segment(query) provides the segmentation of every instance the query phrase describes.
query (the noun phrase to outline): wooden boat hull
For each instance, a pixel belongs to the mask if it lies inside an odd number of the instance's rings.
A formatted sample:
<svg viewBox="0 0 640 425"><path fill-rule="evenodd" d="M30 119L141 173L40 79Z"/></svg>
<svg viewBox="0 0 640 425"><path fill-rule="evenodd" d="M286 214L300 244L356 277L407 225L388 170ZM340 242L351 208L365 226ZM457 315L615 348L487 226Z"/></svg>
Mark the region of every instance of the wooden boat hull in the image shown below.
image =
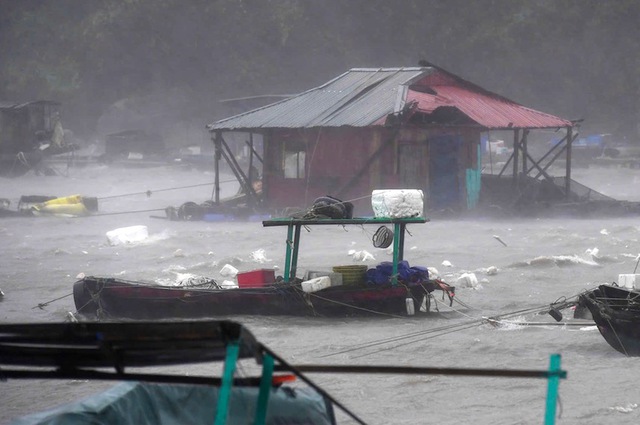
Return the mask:
<svg viewBox="0 0 640 425"><path fill-rule="evenodd" d="M600 285L598 288L580 295L579 304L586 306L589 310L601 334L609 345L618 351L628 356L640 356L640 292L610 285Z"/></svg>
<svg viewBox="0 0 640 425"><path fill-rule="evenodd" d="M441 288L433 281L412 286L386 284L382 285L351 286L347 285L331 287L310 294L303 292L299 284L280 283L258 288L215 289L195 287L175 287L122 280L113 278L85 277L74 284L74 300L77 311L84 316L102 318L158 319L175 318L197 318L239 315L337 316L341 317L378 314L389 315L407 315L407 298L412 299L413 309L417 314L425 294Z"/></svg>

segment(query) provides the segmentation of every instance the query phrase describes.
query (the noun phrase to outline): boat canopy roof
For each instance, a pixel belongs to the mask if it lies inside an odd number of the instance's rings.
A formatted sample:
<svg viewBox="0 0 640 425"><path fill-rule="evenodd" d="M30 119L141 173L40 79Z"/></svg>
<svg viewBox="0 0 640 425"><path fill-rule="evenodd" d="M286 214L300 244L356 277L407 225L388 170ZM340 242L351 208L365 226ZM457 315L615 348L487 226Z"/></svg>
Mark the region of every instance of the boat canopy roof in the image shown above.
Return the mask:
<svg viewBox="0 0 640 425"><path fill-rule="evenodd" d="M61 370L106 367L113 367L119 371L127 367L155 366L224 361L227 355L227 345L237 343L239 347L239 358L259 358L263 347L245 327L237 322L212 320L174 322L105 322L6 324L0 324L0 364L9 365L56 367Z"/></svg>

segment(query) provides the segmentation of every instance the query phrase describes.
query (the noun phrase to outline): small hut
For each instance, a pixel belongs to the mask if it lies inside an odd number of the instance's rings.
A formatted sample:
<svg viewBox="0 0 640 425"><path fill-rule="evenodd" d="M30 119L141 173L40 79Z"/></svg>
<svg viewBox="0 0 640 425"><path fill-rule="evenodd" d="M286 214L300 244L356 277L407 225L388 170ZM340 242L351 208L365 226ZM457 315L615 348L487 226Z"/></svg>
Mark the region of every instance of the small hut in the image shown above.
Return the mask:
<svg viewBox="0 0 640 425"><path fill-rule="evenodd" d="M526 107L482 88L438 67L430 65L417 67L364 69L354 68L320 86L269 105L214 122L207 126L215 146L217 162L224 157L249 199L249 204L271 210L308 207L317 197L329 195L355 204L358 215L371 210L369 197L373 189L398 188L422 189L425 194L425 206L428 211L444 210L465 211L477 208L481 193L481 136L489 130L508 130L513 132L513 151L508 167L512 171L508 187L514 188L523 176L535 172L544 178L549 177L540 161L534 160L527 150L529 131L537 129L560 130L564 138L554 146L556 152L566 152L567 162L564 190L569 191L570 173L570 151L574 122ZM227 141L243 137L249 152L249 161L239 161ZM261 187L254 184L256 164L262 167ZM263 148L261 153L255 149L257 143ZM216 170L216 190L220 179Z"/></svg>
<svg viewBox="0 0 640 425"><path fill-rule="evenodd" d="M39 164L42 159L48 156L67 152L76 148L65 141L62 125L59 116L60 103L46 100L39 100L24 103L0 101L0 175L9 176L20 176Z"/></svg>

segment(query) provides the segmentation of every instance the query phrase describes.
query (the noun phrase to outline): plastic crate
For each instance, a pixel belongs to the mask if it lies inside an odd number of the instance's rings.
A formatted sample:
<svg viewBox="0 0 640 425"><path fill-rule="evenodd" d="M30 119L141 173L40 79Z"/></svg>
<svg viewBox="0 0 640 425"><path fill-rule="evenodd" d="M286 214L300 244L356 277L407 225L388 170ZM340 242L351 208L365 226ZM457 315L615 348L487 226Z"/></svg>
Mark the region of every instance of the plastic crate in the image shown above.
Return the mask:
<svg viewBox="0 0 640 425"><path fill-rule="evenodd" d="M238 273L237 278L238 286L241 288L254 288L261 287L275 283L275 271L272 269L259 269L246 272Z"/></svg>

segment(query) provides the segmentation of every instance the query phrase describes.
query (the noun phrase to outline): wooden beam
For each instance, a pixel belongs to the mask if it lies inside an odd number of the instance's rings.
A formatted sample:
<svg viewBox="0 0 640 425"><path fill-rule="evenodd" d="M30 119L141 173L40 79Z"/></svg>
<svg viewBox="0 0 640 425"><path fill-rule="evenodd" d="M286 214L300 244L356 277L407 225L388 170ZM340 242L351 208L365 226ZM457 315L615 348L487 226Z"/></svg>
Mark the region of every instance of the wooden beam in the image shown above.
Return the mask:
<svg viewBox="0 0 640 425"><path fill-rule="evenodd" d="M568 201L570 197L571 175L571 159L572 161L571 155L572 145L574 138L572 135L572 127L567 127L567 140L566 161L566 165L565 188L565 196Z"/></svg>
<svg viewBox="0 0 640 425"><path fill-rule="evenodd" d="M356 183L369 168L373 163L374 161L378 159L385 150L392 145L399 132L400 128L401 127L397 126L394 131L391 137L386 141L371 155L367 161L359 171L353 175L351 179L340 188L337 192L336 197L340 198L349 189Z"/></svg>

